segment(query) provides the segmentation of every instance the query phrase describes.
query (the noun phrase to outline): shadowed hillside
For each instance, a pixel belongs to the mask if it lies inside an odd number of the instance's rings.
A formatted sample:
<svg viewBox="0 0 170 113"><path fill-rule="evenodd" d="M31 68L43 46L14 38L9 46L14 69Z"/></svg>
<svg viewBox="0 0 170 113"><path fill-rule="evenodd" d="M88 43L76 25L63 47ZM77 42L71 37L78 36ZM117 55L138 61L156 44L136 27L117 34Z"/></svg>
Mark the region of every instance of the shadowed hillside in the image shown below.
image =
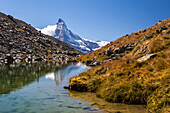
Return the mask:
<svg viewBox="0 0 170 113"><path fill-rule="evenodd" d="M16 19L9 15L6 15L2 13L0 13L0 63L14 63L27 62L46 61L51 61L62 62L72 60L78 55L83 54L83 53L75 49L69 45L57 39L47 35L42 34L40 31L38 31L29 24L26 23L20 20Z"/></svg>

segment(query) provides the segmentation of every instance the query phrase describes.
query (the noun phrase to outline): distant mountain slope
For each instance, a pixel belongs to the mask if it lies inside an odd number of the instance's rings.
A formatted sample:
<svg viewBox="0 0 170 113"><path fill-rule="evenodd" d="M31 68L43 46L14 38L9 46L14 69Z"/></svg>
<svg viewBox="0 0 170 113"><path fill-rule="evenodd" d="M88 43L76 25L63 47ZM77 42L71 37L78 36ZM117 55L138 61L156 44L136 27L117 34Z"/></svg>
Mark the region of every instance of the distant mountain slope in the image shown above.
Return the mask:
<svg viewBox="0 0 170 113"><path fill-rule="evenodd" d="M49 61L47 60L56 61L66 61L75 57L76 55L83 54L83 53L77 50L64 42L61 41L57 39L47 35L45 35L34 28L31 25L24 22L20 20L16 19L9 15L6 15L2 13L0 13L0 63L9 63L7 62L13 63L26 62L45 61Z"/></svg>
<svg viewBox="0 0 170 113"><path fill-rule="evenodd" d="M107 44L109 42L103 41L97 41L97 42L85 39L80 38L79 36L71 32L67 27L65 23L62 19L59 19L56 25L50 25L45 28L44 28L40 31L45 34L47 34L56 38L62 41L63 41L77 49L86 53L92 52L93 51Z"/></svg>

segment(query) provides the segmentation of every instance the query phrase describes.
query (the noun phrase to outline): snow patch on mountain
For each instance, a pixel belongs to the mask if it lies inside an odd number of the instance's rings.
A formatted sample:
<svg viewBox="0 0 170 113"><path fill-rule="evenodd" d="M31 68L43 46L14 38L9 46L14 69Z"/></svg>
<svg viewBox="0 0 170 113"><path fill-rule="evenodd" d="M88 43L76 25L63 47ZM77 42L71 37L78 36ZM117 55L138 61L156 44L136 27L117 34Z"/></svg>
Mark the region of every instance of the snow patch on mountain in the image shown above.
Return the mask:
<svg viewBox="0 0 170 113"><path fill-rule="evenodd" d="M57 26L58 25L49 25L45 28L41 29L41 32L48 35L53 36L55 35L55 30Z"/></svg>
<svg viewBox="0 0 170 113"><path fill-rule="evenodd" d="M100 47L95 49L94 50L98 49L103 46L107 45L109 42L107 41L97 40L99 41L93 41L88 39L84 39L82 40L88 41L93 43L97 43Z"/></svg>
<svg viewBox="0 0 170 113"><path fill-rule="evenodd" d="M83 39L81 38L77 35L71 32L67 27L65 23L62 19L59 19L56 25L49 25L46 27L42 29L41 30L42 33L52 36L62 41L63 41L77 49L83 52L88 53L100 48L103 46L104 46L110 42L104 41L92 41L87 39Z"/></svg>

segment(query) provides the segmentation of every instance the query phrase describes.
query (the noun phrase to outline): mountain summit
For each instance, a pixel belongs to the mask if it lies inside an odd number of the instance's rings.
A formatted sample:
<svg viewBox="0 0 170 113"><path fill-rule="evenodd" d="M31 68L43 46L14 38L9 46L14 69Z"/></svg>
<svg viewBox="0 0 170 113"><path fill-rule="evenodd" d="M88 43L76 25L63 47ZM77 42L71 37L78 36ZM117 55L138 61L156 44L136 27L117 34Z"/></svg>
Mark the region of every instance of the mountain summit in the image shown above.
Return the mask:
<svg viewBox="0 0 170 113"><path fill-rule="evenodd" d="M93 41L85 39L80 38L79 36L73 33L72 32L72 31L68 29L64 21L60 18L59 19L56 25L50 25L45 28L44 28L40 31L45 34L50 35L60 40L65 42L75 48L83 52L88 53L93 51L107 44L109 42L101 41Z"/></svg>
<svg viewBox="0 0 170 113"><path fill-rule="evenodd" d="M80 40L82 39L78 36L74 34L69 30L68 29L65 23L62 19L59 19L56 25L57 25L55 31L55 33L54 37L60 40L70 44L70 45L77 44L75 40Z"/></svg>

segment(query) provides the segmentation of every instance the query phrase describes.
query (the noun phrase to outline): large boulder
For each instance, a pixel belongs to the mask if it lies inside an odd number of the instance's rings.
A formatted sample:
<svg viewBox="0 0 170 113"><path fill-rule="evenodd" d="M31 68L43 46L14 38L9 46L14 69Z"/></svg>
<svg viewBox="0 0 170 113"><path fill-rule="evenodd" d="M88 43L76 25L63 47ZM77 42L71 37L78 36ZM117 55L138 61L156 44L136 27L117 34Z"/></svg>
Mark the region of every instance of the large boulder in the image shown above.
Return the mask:
<svg viewBox="0 0 170 113"><path fill-rule="evenodd" d="M12 56L8 55L7 54L6 58L5 58L8 63L13 63L14 60Z"/></svg>
<svg viewBox="0 0 170 113"><path fill-rule="evenodd" d="M155 57L157 55L153 54L146 54L146 55L142 57L137 59L138 62L142 62L147 60L151 58L151 57Z"/></svg>
<svg viewBox="0 0 170 113"><path fill-rule="evenodd" d="M134 47L128 47L125 49L129 51L133 50Z"/></svg>
<svg viewBox="0 0 170 113"><path fill-rule="evenodd" d="M38 57L34 59L36 60L34 61L40 61L44 60L40 57Z"/></svg>
<svg viewBox="0 0 170 113"><path fill-rule="evenodd" d="M108 48L105 53L106 53L107 56L109 56L113 53L111 49L112 48Z"/></svg>
<svg viewBox="0 0 170 113"><path fill-rule="evenodd" d="M120 53L121 52L121 48L118 47L114 49L114 53Z"/></svg>
<svg viewBox="0 0 170 113"><path fill-rule="evenodd" d="M90 60L86 60L84 63L87 65L91 64L93 62Z"/></svg>
<svg viewBox="0 0 170 113"><path fill-rule="evenodd" d="M95 62L89 65L90 66L96 66L102 64L99 62Z"/></svg>
<svg viewBox="0 0 170 113"><path fill-rule="evenodd" d="M146 39L150 39L154 37L151 35L145 35L144 38Z"/></svg>

